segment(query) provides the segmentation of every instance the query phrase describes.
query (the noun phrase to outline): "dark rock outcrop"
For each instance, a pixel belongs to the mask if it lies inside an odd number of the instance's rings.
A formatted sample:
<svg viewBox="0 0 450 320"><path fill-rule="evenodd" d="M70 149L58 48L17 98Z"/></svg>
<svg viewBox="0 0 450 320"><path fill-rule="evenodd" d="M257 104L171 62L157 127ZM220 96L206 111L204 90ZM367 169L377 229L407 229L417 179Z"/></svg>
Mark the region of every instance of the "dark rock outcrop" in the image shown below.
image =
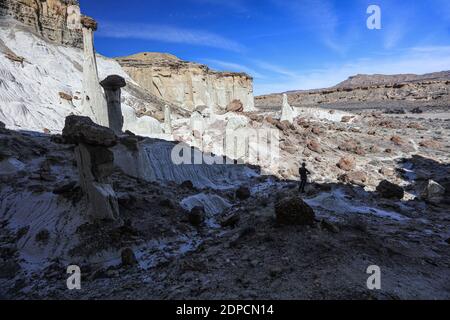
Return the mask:
<svg viewBox="0 0 450 320"><path fill-rule="evenodd" d="M307 204L300 198L296 196L289 196L281 198L276 202L275 207L276 220L278 224L285 225L313 225L315 221L315 214L312 208Z"/></svg>

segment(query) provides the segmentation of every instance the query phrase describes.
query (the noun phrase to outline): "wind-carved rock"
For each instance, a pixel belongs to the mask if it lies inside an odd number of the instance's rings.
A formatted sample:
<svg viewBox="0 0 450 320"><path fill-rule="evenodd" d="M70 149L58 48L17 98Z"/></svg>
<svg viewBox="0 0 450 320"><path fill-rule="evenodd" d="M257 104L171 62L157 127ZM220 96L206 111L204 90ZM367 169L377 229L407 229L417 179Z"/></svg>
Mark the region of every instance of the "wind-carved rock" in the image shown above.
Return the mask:
<svg viewBox="0 0 450 320"><path fill-rule="evenodd" d="M283 122L283 121L287 121L292 124L294 120L294 112L293 108L289 105L288 100L287 94L283 94L283 95L282 116L280 121Z"/></svg>
<svg viewBox="0 0 450 320"><path fill-rule="evenodd" d="M82 114L91 118L96 123L105 127L109 127L108 109L106 100L99 82L98 71L94 46L93 34L97 29L97 23L90 17L83 16L81 19L81 23L83 32L84 50L83 79Z"/></svg>
<svg viewBox="0 0 450 320"><path fill-rule="evenodd" d="M75 154L77 165L79 171L80 185L89 203L88 215L94 220L119 220L119 211L118 200L112 185L111 176L114 170L114 153L108 148L117 144L117 137L111 129L97 125L89 117L69 116L66 120L63 136L68 143L76 144Z"/></svg>
<svg viewBox="0 0 450 320"><path fill-rule="evenodd" d="M164 114L164 128L165 134L172 134L173 132L172 127L171 110L169 106L167 105L165 105Z"/></svg>
<svg viewBox="0 0 450 320"><path fill-rule="evenodd" d="M120 76L116 75L110 75L99 84L104 88L107 102L108 116L109 128L113 130L116 134L120 135L122 132L124 121L122 113L121 104L121 88L126 87L126 82L124 78Z"/></svg>

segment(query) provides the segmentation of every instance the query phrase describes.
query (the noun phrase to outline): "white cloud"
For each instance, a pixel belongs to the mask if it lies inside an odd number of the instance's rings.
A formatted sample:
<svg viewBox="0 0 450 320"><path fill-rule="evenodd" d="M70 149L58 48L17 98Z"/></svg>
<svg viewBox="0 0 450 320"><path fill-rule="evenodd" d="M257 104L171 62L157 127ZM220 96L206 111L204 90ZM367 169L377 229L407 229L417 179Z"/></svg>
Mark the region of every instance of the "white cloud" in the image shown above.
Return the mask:
<svg viewBox="0 0 450 320"><path fill-rule="evenodd" d="M113 23L103 22L97 36L103 37L129 39L149 40L173 43L177 43L194 45L212 47L237 52L241 52L245 50L245 48L237 42L214 33L202 30L181 28L173 26L168 26L145 24L121 23Z"/></svg>

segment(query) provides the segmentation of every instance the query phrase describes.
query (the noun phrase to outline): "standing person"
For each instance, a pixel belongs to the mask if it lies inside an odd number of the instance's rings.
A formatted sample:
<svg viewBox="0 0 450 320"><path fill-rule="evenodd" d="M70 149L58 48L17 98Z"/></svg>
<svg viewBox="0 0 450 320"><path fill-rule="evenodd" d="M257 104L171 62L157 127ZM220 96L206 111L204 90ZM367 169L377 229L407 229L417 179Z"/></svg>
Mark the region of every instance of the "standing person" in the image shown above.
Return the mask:
<svg viewBox="0 0 450 320"><path fill-rule="evenodd" d="M299 169L300 179L300 185L299 189L300 193L305 193L305 188L307 184L308 179L308 175L312 174L306 168L306 163L303 163L301 168Z"/></svg>

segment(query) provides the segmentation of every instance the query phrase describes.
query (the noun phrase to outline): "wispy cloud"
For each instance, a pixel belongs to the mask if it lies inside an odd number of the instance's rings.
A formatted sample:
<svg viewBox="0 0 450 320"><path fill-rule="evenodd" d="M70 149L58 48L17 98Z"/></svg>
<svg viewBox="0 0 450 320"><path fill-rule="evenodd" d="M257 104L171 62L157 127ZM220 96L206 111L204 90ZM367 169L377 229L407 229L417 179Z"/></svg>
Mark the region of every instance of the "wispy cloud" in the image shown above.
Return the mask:
<svg viewBox="0 0 450 320"><path fill-rule="evenodd" d="M102 22L101 25L102 26L98 33L98 36L111 38L134 39L158 41L164 42L185 44L210 47L222 49L237 52L241 52L245 50L245 47L235 41L214 33L208 31L202 30L183 28L172 26L126 23L116 23Z"/></svg>
<svg viewBox="0 0 450 320"><path fill-rule="evenodd" d="M292 78L296 78L297 74L291 70L282 66L277 65L263 61L259 60L255 60L254 63L256 65L260 68L285 77Z"/></svg>
<svg viewBox="0 0 450 320"><path fill-rule="evenodd" d="M218 69L225 71L244 72L252 76L253 78L264 79L267 77L254 69L244 65L227 61L225 61L214 59L203 59L202 62L207 64L212 67Z"/></svg>

